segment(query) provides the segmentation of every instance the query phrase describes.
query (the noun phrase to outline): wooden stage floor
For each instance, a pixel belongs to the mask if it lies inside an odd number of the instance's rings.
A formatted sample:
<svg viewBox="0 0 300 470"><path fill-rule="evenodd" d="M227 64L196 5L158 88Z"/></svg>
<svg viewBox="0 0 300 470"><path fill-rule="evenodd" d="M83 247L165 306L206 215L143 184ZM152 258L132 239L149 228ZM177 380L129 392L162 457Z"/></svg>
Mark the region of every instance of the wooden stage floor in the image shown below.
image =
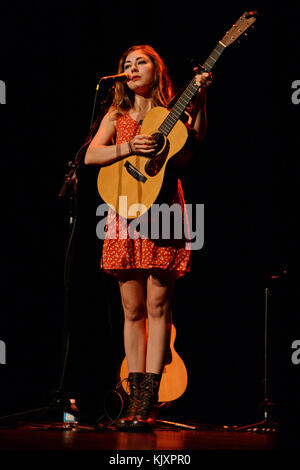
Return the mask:
<svg viewBox="0 0 300 470"><path fill-rule="evenodd" d="M22 451L26 450L53 451L105 451L109 450L128 451L210 451L214 450L265 451L277 450L278 440L277 433L260 433L235 431L218 427L202 425L197 425L195 430L185 429L172 426L157 426L152 433L129 433L116 431L112 426L100 431L91 426L79 426L78 431L66 431L61 428L59 423L36 423L32 422L12 427L0 428L0 451L7 450Z"/></svg>

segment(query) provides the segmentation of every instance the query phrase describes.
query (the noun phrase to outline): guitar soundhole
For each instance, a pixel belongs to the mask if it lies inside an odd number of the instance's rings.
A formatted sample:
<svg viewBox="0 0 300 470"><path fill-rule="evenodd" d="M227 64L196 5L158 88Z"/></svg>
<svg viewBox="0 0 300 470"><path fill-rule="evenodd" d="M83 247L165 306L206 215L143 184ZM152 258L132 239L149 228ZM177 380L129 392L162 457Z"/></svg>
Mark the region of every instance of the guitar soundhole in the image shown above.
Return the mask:
<svg viewBox="0 0 300 470"><path fill-rule="evenodd" d="M157 144L156 153L160 152L164 145L164 141L165 141L164 135L160 132L156 132L152 134L152 136L156 143Z"/></svg>
<svg viewBox="0 0 300 470"><path fill-rule="evenodd" d="M161 132L156 132L152 134L155 141L158 145L157 146L156 153L153 157L149 158L145 166L145 172L150 176L154 176L160 171L164 164L168 154L170 145L169 146L169 142Z"/></svg>

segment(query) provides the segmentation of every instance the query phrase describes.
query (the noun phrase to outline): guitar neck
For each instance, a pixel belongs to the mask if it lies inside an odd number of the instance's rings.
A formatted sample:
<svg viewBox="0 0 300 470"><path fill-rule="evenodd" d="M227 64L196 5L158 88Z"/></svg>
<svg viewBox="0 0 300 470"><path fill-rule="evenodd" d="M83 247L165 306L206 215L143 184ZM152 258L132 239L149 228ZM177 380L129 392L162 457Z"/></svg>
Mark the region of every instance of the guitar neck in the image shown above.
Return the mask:
<svg viewBox="0 0 300 470"><path fill-rule="evenodd" d="M176 102L170 111L170 112L159 128L159 131L163 133L166 137L168 135L187 107L194 96L198 92L199 87L196 83L195 76L193 78ZM220 40L217 45L205 62L202 67L203 71L209 73L212 69L226 47Z"/></svg>

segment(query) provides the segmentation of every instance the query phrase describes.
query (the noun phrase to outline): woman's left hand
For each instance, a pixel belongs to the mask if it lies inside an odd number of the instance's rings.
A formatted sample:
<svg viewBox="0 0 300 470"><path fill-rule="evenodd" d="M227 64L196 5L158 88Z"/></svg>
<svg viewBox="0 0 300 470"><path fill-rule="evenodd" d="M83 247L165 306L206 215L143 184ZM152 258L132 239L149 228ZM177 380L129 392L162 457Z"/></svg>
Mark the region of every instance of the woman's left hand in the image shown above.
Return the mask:
<svg viewBox="0 0 300 470"><path fill-rule="evenodd" d="M199 73L195 75L196 84L201 88L207 88L212 82L212 77L211 73L203 72L204 73Z"/></svg>

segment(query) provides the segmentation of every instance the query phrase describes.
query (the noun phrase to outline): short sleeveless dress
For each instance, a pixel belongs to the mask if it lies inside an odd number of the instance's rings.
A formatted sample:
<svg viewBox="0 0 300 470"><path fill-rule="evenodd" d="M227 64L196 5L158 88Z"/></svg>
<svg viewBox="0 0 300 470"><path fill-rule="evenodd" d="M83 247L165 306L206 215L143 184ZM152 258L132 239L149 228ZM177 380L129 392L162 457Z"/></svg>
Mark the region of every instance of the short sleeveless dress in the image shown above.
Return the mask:
<svg viewBox="0 0 300 470"><path fill-rule="evenodd" d="M182 231L183 237L180 239L171 235L168 239L159 238L151 239L148 233L146 235L138 230L136 218L134 224L136 229L130 231L130 220L120 216L110 208L108 212L106 224L106 235L103 244L101 263L101 268L105 271L117 277L125 270L141 269L148 270L155 268L174 272L176 278L183 276L190 271L191 255L189 240L186 236L189 232L187 215L184 206L185 202L180 179L176 178L175 184L173 186L173 192L168 200L173 204L178 204L181 210ZM129 113L125 113L124 115L117 118L116 129L116 144L127 142L140 132L140 124L131 117ZM150 224L157 224L157 220L151 219L151 207L148 212L142 216L138 218L142 223L142 217L146 217L150 220Z"/></svg>

